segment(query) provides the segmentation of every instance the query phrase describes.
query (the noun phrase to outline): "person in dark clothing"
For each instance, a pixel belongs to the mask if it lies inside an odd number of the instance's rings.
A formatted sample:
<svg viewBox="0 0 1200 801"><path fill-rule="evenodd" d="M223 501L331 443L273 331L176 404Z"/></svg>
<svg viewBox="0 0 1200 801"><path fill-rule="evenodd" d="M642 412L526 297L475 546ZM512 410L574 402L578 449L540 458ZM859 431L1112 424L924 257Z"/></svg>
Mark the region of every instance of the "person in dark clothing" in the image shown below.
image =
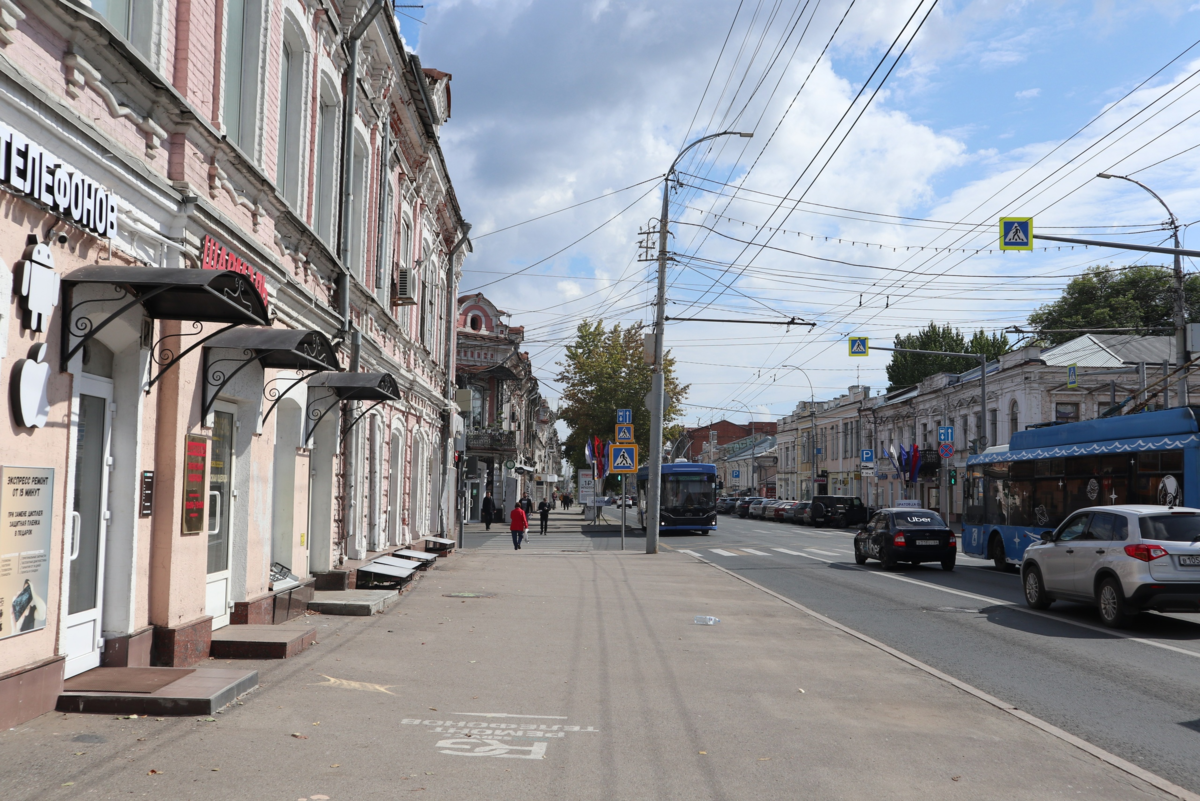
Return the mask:
<svg viewBox="0 0 1200 801"><path fill-rule="evenodd" d="M485 525L485 530L490 531L490 526L495 515L496 507L491 491L488 491L481 505L481 518Z"/></svg>
<svg viewBox="0 0 1200 801"><path fill-rule="evenodd" d="M510 531L512 536L515 549L520 550L522 541L526 536L528 525L527 516L519 505L514 508L510 514Z"/></svg>
<svg viewBox="0 0 1200 801"><path fill-rule="evenodd" d="M540 519L540 535L546 535L547 533L549 516L551 509L551 505L544 499L538 504L538 511Z"/></svg>
<svg viewBox="0 0 1200 801"><path fill-rule="evenodd" d="M527 517L532 515L534 507L532 500L529 497L527 493L522 493L522 496L517 505L521 507Z"/></svg>

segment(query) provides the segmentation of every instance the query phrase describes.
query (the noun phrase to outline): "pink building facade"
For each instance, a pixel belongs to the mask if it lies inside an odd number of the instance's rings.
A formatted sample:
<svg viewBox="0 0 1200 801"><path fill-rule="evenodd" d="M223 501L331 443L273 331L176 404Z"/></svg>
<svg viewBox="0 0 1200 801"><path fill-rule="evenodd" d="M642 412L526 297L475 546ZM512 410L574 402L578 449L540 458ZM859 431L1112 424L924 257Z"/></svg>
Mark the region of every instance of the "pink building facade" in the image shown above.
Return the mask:
<svg viewBox="0 0 1200 801"><path fill-rule="evenodd" d="M470 242L437 137L450 115L450 75L426 68L407 50L391 13L361 0L1 0L0 5L0 295L0 487L0 726L12 726L52 709L64 679L98 666L190 666L206 658L213 630L260 620L282 592L304 598L318 578L390 546L422 547L427 538L455 531L454 437L463 424L454 406L456 287ZM352 76L351 35L361 32Z"/></svg>

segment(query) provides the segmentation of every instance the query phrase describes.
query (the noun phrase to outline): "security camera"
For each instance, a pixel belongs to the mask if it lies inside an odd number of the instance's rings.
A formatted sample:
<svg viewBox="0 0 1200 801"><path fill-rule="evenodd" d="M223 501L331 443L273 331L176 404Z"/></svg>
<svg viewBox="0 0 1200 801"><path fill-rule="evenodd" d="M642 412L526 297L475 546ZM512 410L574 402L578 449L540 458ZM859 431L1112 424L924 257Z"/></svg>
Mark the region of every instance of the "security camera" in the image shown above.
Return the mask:
<svg viewBox="0 0 1200 801"><path fill-rule="evenodd" d="M57 234L56 239L57 243L61 245L67 243L69 239L67 232L61 232Z"/></svg>

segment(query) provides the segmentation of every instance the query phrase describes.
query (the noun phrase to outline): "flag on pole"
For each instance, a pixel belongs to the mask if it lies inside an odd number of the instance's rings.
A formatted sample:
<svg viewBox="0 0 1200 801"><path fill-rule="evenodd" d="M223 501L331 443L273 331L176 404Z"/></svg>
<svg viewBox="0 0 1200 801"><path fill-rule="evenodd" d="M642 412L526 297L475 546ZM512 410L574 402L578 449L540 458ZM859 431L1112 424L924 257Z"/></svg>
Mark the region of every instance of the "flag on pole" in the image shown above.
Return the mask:
<svg viewBox="0 0 1200 801"><path fill-rule="evenodd" d="M915 442L909 451L910 457L910 482L917 482L920 463L920 451Z"/></svg>
<svg viewBox="0 0 1200 801"><path fill-rule="evenodd" d="M594 454L591 440L585 441L585 460L588 465L592 465L594 462Z"/></svg>

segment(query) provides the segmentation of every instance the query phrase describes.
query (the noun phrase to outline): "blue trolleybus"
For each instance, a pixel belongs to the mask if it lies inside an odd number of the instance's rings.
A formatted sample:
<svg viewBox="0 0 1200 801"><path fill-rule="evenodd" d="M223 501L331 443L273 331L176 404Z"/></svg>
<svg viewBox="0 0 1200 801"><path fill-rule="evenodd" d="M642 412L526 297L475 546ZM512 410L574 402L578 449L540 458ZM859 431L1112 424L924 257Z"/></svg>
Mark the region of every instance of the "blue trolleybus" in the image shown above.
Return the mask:
<svg viewBox="0 0 1200 801"><path fill-rule="evenodd" d="M1200 506L1200 406L1182 408L1037 428L1015 433L1007 446L998 446L969 457L964 492L963 552L993 560L998 568L1021 563L1025 549L1079 508L1118 504L1136 504Z"/></svg>
<svg viewBox="0 0 1200 801"><path fill-rule="evenodd" d="M717 527L716 501L717 497L717 477L715 464L680 463L662 464L660 515L660 531L715 531ZM638 502L638 517L641 528L645 531L648 484L648 467L642 467L637 474Z"/></svg>

